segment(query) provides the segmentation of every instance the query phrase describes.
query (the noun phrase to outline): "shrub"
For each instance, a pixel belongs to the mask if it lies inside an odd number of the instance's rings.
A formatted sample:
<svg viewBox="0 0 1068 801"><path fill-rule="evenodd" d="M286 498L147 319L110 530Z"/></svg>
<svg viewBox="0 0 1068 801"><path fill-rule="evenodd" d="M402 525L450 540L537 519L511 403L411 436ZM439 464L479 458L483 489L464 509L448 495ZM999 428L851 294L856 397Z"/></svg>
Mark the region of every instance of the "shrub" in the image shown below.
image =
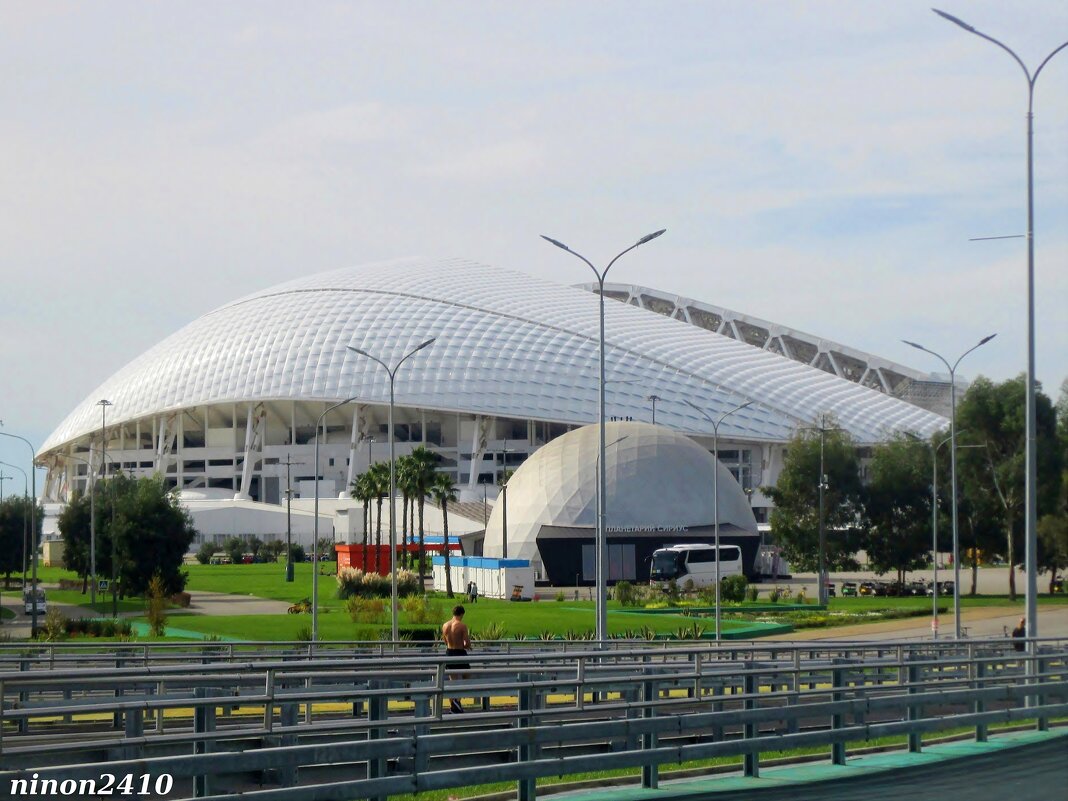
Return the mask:
<svg viewBox="0 0 1068 801"><path fill-rule="evenodd" d="M43 628L39 630L38 637L50 642L58 641L65 638L66 634L66 624L67 620L57 607L51 605L48 609L44 617Z"/></svg>
<svg viewBox="0 0 1068 801"><path fill-rule="evenodd" d="M78 618L63 621L65 633L72 636L81 635L93 637L116 637L129 636L133 630L129 620L100 619Z"/></svg>
<svg viewBox="0 0 1068 801"><path fill-rule="evenodd" d="M357 568L342 567L336 577L338 588L338 597L343 600L353 597L389 597L391 593L391 577L380 575L374 571L366 572ZM401 597L413 595L419 591L419 580L417 575L409 571L399 570L397 574L398 594Z"/></svg>
<svg viewBox="0 0 1068 801"><path fill-rule="evenodd" d="M558 602L562 602L566 600L565 593L562 591L558 591L555 596L555 600Z"/></svg>
<svg viewBox="0 0 1068 801"><path fill-rule="evenodd" d="M682 590L684 594L693 594L696 590L696 585L692 578L687 578L683 586Z"/></svg>
<svg viewBox="0 0 1068 801"><path fill-rule="evenodd" d="M503 624L499 622L492 622L484 628L473 635L473 639L479 641L495 641L505 639L506 635L506 630Z"/></svg>
<svg viewBox="0 0 1068 801"><path fill-rule="evenodd" d="M196 558L199 563L203 565L209 564L210 560L216 549L213 543L208 542L204 542L200 547L196 553Z"/></svg>
<svg viewBox="0 0 1068 801"><path fill-rule="evenodd" d="M720 591L721 601L740 603L745 599L746 589L749 580L743 575L740 574L724 577L720 583Z"/></svg>
<svg viewBox="0 0 1068 801"><path fill-rule="evenodd" d="M688 626L684 626L676 629L673 636L677 639L682 640L694 640L701 639L705 632L705 626L695 621Z"/></svg>
<svg viewBox="0 0 1068 801"><path fill-rule="evenodd" d="M183 591L172 595L169 599L170 603L181 608L188 608L191 603L191 597L190 593Z"/></svg>
<svg viewBox="0 0 1068 801"><path fill-rule="evenodd" d="M613 592L615 600L619 602L621 606L628 607L638 606L640 599L640 592L632 583L625 581L620 581L615 586Z"/></svg>
<svg viewBox="0 0 1068 801"><path fill-rule="evenodd" d="M680 598L680 591L675 579L671 579L667 584L664 593L667 598L669 606L675 606Z"/></svg>
<svg viewBox="0 0 1068 801"><path fill-rule="evenodd" d="M368 624L374 624L384 622L386 616L385 603L379 599L367 599L353 596L346 601L346 608L353 623Z"/></svg>
<svg viewBox="0 0 1068 801"><path fill-rule="evenodd" d="M419 624L433 623L443 619L444 612L440 603L432 602L425 596L409 596L403 600L401 605L403 610L408 617L410 623Z"/></svg>
<svg viewBox="0 0 1068 801"><path fill-rule="evenodd" d="M295 640L299 642L312 642L312 631L310 626L303 626L298 629L295 636Z"/></svg>
<svg viewBox="0 0 1068 801"><path fill-rule="evenodd" d="M166 592L162 577L158 572L150 579L146 596L146 619L154 636L164 636L167 617L166 610Z"/></svg>
<svg viewBox="0 0 1068 801"><path fill-rule="evenodd" d="M746 588L746 600L753 602L757 602L759 595L759 589L756 585L751 585Z"/></svg>

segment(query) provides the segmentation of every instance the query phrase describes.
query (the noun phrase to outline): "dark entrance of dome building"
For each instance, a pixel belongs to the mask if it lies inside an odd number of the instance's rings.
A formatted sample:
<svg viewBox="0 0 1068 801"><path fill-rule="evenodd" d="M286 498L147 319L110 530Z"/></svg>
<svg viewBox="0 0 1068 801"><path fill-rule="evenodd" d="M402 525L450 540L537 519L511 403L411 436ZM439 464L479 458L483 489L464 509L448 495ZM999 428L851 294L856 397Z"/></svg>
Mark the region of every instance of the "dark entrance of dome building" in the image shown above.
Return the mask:
<svg viewBox="0 0 1068 801"><path fill-rule="evenodd" d="M608 583L612 584L622 580L643 584L649 581L651 556L655 550L675 544L694 543L713 544L715 536L714 526L672 528L667 530L632 528L607 532L608 568ZM552 585L591 585L596 583L595 531L593 527L572 527L542 525L536 540L546 577ZM728 524L720 524L720 545L736 545L741 548L743 571L748 578L754 578L756 560L759 549L759 534Z"/></svg>

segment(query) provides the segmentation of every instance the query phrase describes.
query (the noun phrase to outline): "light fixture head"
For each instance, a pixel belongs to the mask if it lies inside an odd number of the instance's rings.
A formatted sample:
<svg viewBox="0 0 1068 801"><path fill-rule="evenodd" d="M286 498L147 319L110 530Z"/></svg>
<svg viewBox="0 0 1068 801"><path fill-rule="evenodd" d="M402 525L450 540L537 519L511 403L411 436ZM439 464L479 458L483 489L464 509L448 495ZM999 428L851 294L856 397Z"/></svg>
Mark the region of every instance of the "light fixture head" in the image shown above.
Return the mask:
<svg viewBox="0 0 1068 801"><path fill-rule="evenodd" d="M554 245L566 251L570 252L570 248L561 242L559 241L544 235L539 235L544 239Z"/></svg>
<svg viewBox="0 0 1068 801"><path fill-rule="evenodd" d="M954 16L935 8L930 9L938 15L968 31L975 33L976 29L958 18Z"/></svg>
<svg viewBox="0 0 1068 801"><path fill-rule="evenodd" d="M926 350L924 346L914 342L906 340L900 340L905 344L917 349Z"/></svg>
<svg viewBox="0 0 1068 801"><path fill-rule="evenodd" d="M637 243L637 245L641 245L646 243L660 236L666 232L666 229L661 229L650 234L643 236Z"/></svg>
<svg viewBox="0 0 1068 801"><path fill-rule="evenodd" d="M995 333L987 336L982 339L979 343L979 345L983 345L990 341L998 335Z"/></svg>

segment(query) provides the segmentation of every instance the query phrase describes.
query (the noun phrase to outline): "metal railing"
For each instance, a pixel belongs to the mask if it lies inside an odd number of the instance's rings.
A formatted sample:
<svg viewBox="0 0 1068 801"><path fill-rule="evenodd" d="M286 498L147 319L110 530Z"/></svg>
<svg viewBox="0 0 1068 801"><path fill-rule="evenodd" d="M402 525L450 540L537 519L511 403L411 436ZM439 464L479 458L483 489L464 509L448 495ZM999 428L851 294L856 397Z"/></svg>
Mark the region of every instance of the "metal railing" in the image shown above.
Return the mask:
<svg viewBox="0 0 1068 801"><path fill-rule="evenodd" d="M825 746L833 762L845 763L848 744L901 735L911 750L921 750L924 736L966 726L984 740L993 724L1027 720L1044 729L1052 718L1068 715L1068 641L1028 641L1025 653L1004 640L911 643L795 644L616 643L612 650L596 650L586 643L506 643L467 658L471 667L459 674L437 650L374 645L220 644L167 646L134 644L82 649L61 645L0 648L0 793L14 780L95 780L102 772L173 775L177 795L205 798L321 799L355 799L497 782L516 782L522 801L535 798L537 778L624 768L640 770L643 786L656 787L660 766L696 759L741 757L745 774L758 775L762 752ZM465 715L449 714L450 699L464 697Z"/></svg>

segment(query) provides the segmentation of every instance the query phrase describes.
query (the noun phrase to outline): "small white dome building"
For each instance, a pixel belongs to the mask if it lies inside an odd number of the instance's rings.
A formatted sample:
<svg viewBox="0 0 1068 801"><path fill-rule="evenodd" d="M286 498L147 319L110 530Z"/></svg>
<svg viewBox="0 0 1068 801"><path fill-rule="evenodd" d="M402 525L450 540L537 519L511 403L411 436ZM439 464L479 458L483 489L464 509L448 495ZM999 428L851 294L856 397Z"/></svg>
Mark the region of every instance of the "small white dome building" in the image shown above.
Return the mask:
<svg viewBox="0 0 1068 801"><path fill-rule="evenodd" d="M679 542L713 542L715 517L712 473L718 466L720 543L741 545L746 573L752 570L759 544L756 521L742 487L726 467L716 463L711 453L688 437L665 427L636 422L611 422L606 424L607 531L609 580L647 581L650 557L654 549ZM507 557L530 560L537 573L554 584L583 584L595 580L594 543L596 524L597 468L600 427L592 424L572 431L546 444L519 467L508 482L507 499L499 498L488 522L482 555L504 557L504 518L507 513Z"/></svg>

